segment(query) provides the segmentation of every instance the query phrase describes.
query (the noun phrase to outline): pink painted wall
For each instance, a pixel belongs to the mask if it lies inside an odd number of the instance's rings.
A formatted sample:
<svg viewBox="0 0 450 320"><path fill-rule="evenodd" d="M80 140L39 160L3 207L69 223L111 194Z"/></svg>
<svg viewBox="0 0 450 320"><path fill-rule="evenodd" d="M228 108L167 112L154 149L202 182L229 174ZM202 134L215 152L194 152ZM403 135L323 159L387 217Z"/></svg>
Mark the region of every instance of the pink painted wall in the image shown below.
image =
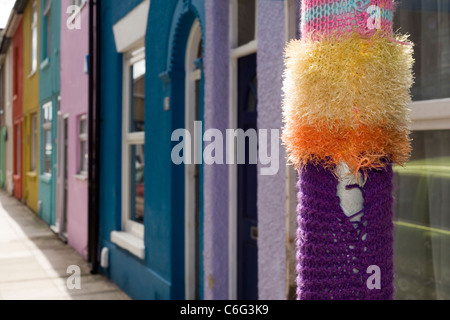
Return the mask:
<svg viewBox="0 0 450 320"><path fill-rule="evenodd" d="M68 123L68 192L67 227L68 243L78 251L83 257L87 259L88 231L88 182L77 177L79 165L79 117L88 112L88 75L85 71L85 63L89 50L88 44L89 26L89 9L88 2L82 7L80 15L80 29L71 29L66 25L70 16L67 12L71 0L61 0L61 50L60 54L61 60L61 115L69 114ZM62 208L62 183L61 174L59 174L57 187L58 205L58 214L61 218ZM62 156L63 149L58 145L59 156ZM61 132L57 132L60 138Z"/></svg>

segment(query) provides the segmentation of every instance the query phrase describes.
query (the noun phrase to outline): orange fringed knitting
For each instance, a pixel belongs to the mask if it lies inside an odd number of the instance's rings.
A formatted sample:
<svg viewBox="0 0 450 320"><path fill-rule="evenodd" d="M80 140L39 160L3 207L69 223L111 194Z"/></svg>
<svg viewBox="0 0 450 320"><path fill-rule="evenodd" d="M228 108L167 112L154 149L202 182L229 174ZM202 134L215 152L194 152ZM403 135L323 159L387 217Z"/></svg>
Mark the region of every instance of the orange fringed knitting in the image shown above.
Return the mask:
<svg viewBox="0 0 450 320"><path fill-rule="evenodd" d="M387 159L402 166L408 159L411 151L409 136L409 110L407 106L410 101L410 88L413 82L412 69L412 46L405 36L387 36L384 32L377 31L363 35L354 31L347 34L323 36L320 40L305 37L301 40L293 40L286 48L286 68L283 87L285 93L283 107L284 128L282 138L289 155L289 161L300 169L309 162L318 163L330 169L335 168L338 163L345 162L354 174L384 167Z"/></svg>

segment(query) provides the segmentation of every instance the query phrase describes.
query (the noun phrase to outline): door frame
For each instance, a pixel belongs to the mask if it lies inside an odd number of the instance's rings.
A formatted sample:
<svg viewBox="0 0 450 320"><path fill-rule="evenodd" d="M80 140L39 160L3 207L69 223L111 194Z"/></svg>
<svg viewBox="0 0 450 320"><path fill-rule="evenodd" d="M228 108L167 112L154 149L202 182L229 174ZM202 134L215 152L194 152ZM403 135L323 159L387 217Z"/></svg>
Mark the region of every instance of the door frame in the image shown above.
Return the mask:
<svg viewBox="0 0 450 320"><path fill-rule="evenodd" d="M67 121L67 126L69 126L69 113L62 114L58 109L58 117L57 126L58 137L57 168L57 189L56 206L58 214L56 214L55 228L56 233L64 240L67 240L67 211L64 215L64 202L67 201L64 194L64 186L66 182L64 176L64 172L66 169L65 162L66 158L64 145L67 138L65 134L65 121ZM66 228L63 228L63 225L66 225Z"/></svg>
<svg viewBox="0 0 450 320"><path fill-rule="evenodd" d="M66 182L65 171L69 169L67 168L68 164L69 140L69 114L67 113L62 116L61 120L61 128L60 126L61 134L61 144L58 146L61 148L61 152L59 153L61 157L61 166L58 165L61 182L60 188L61 196L60 200L61 200L60 208L61 210L60 214L59 229L60 236L67 241L68 235L67 225L68 217L68 208L67 203L68 199L68 195L65 194L65 184L69 182L67 181ZM67 155L65 151L65 144L67 140ZM67 131L67 137L65 132ZM66 179L68 180L68 175ZM65 123L67 120L67 124Z"/></svg>
<svg viewBox="0 0 450 320"><path fill-rule="evenodd" d="M185 202L184 206L185 210L185 296L186 300L192 300L196 299L196 291L197 281L203 281L196 278L200 276L201 265L197 265L197 259L200 248L200 239L197 239L196 230L196 193L195 177L196 163L191 164L185 163L185 179ZM197 58L198 46L202 41L202 30L198 19L194 20L189 35L186 47L185 64L185 127L192 135L195 131L194 124L196 120L195 109L191 107L196 103L195 97L192 93L195 89L195 82L198 80L203 81L202 70L194 68L188 69L189 64ZM202 189L202 182L201 175L202 167L200 164L199 177L198 176L200 187L199 193ZM195 148L191 155L198 155L198 142L193 144ZM201 108L200 107L198 118L202 118ZM200 209L201 211L202 201L200 201ZM199 291L202 285L199 285Z"/></svg>
<svg viewBox="0 0 450 320"><path fill-rule="evenodd" d="M229 88L230 92L229 99L229 129L236 130L238 123L238 59L252 54L257 53L258 40L257 33L258 26L257 21L257 0L255 10L255 36L253 40L244 45L238 46L238 5L237 0L230 0L229 28L229 39L230 57ZM229 217L228 222L229 226L228 249L228 288L229 290L228 295L230 300L237 300L238 296L238 198L238 169L235 151L234 158L229 165L228 187L229 199Z"/></svg>

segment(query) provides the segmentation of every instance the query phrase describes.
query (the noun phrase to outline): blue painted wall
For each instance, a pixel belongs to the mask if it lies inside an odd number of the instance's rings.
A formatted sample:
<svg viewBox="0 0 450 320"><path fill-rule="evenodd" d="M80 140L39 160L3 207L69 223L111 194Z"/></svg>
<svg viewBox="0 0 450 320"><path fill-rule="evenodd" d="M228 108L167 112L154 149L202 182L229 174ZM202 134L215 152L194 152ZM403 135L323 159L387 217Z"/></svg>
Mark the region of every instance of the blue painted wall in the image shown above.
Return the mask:
<svg viewBox="0 0 450 320"><path fill-rule="evenodd" d="M43 154L42 149L43 143L42 126L40 132L40 155L39 159L40 163L39 188L39 200L43 203L39 214L44 221L50 225L55 224L56 173L57 146L56 142L57 134L57 106L60 89L60 45L61 11L61 0L52 0L51 13L51 49L48 55L46 55L47 29L47 20L44 16L45 7L45 1L37 2L40 6L39 29L39 66L39 89L40 119L39 123L42 124L42 105L52 100L52 138L53 142L52 155L52 172L51 177L42 174L43 162Z"/></svg>
<svg viewBox="0 0 450 320"><path fill-rule="evenodd" d="M121 229L121 153L122 89L122 55L117 53L114 41L112 26L142 1L138 0L102 0L101 80L101 143L100 172L100 248L106 247L110 248L110 267L102 272L106 274L134 299L184 299L184 167L172 165L171 150L174 145L171 141L172 130L184 127L184 67L184 51L192 22L198 16L203 28L204 15L203 0L184 1L180 0L163 1L159 0L151 1L146 38L146 129L145 202L144 215L146 255L145 261L137 258L110 242L110 232ZM164 99L167 96L171 97L171 110L163 111Z"/></svg>

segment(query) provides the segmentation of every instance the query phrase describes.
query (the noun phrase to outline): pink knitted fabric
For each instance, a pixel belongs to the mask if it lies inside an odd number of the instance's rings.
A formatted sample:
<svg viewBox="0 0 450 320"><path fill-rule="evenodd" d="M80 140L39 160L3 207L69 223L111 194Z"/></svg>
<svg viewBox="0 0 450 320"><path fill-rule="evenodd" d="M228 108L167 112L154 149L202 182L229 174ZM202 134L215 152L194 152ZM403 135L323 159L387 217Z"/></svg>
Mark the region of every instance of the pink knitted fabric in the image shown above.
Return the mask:
<svg viewBox="0 0 450 320"><path fill-rule="evenodd" d="M302 0L302 10L301 25L302 37L308 37L317 38L322 35L337 34L342 34L356 29L359 33L364 34L379 29L389 34L392 34L392 28L394 5L393 0ZM379 21L377 25L377 18Z"/></svg>

